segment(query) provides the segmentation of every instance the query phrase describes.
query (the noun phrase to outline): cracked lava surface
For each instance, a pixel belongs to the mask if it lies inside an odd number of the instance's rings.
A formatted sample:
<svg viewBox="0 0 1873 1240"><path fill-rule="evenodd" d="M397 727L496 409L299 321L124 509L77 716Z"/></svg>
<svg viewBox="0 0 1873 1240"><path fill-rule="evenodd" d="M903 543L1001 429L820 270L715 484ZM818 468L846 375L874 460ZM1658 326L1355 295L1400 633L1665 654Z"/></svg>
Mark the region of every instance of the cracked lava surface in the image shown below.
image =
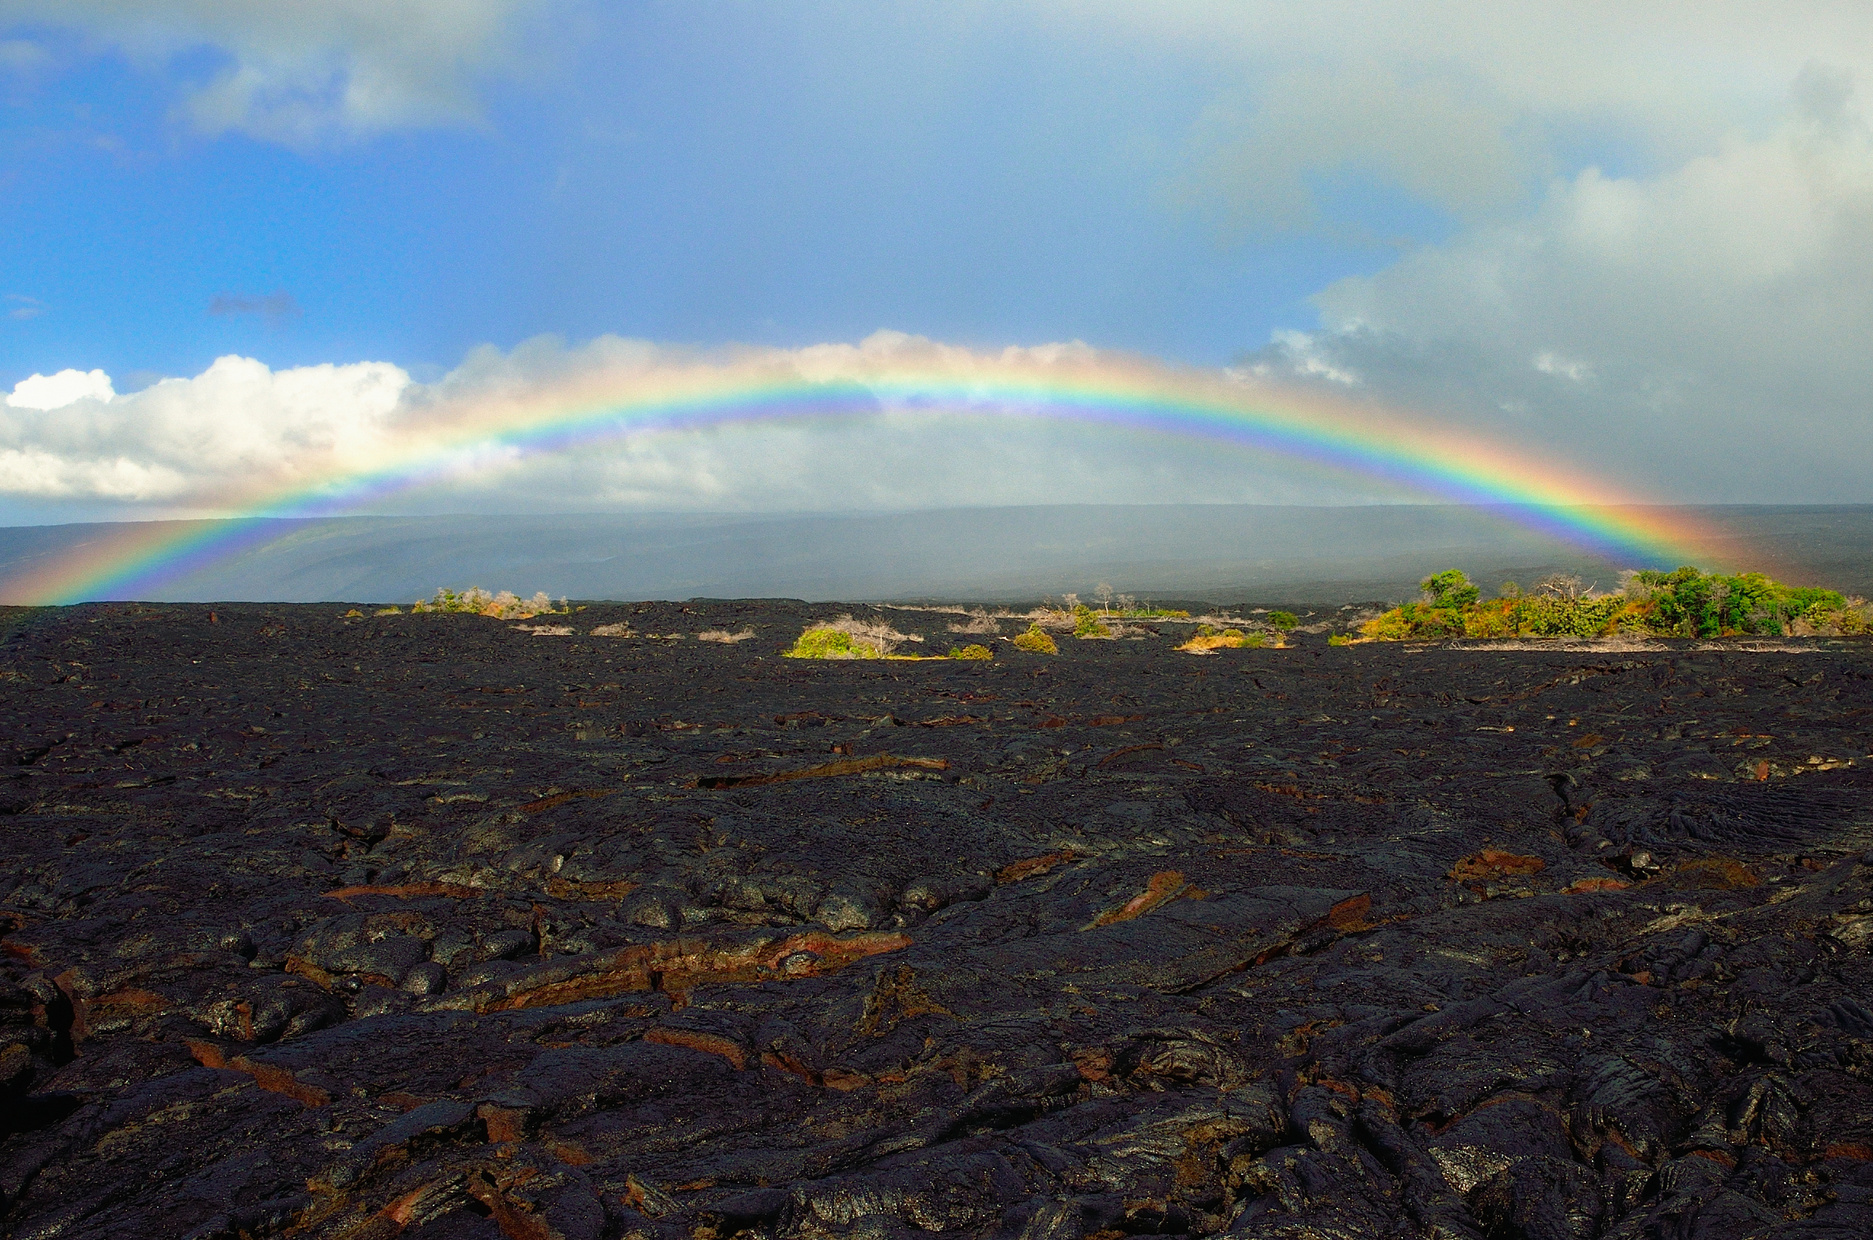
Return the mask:
<svg viewBox="0 0 1873 1240"><path fill-rule="evenodd" d="M1227 1235L1241 1237L1862 1237L1873 1233L1873 668L1866 643L1815 640L1780 650L1473 650L1324 644L1180 656L1170 631L1028 656L997 640L993 662L800 662L776 657L827 606L701 602L590 606L553 636L473 615L352 616L333 606L97 605L8 615L0 668L7 760L0 782L0 1225L10 1237L807 1237ZM943 648L945 614L891 611L881 617ZM721 628L755 630L734 645L693 640ZM593 637L602 623L666 637Z"/></svg>

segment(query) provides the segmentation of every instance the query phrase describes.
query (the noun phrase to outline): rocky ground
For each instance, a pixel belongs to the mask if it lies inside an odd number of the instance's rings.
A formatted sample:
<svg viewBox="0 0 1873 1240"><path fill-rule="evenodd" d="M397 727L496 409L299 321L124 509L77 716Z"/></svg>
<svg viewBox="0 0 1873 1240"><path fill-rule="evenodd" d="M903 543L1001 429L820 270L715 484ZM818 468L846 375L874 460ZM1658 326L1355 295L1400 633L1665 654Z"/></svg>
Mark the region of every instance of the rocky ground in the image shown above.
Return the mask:
<svg viewBox="0 0 1873 1240"><path fill-rule="evenodd" d="M1797 642L1782 650L1494 650L1325 645L1180 656L1170 632L971 662L804 663L775 657L821 609L791 603L596 605L565 620L570 636L468 615L343 616L343 607L99 606L6 614L0 684L8 762L0 788L0 1224L10 1236L642 1237L1177 1234L1252 1237L1866 1237L1873 1220L1873 653L1865 643ZM890 623L948 645L943 614L891 612ZM699 631L753 628L745 642L700 643ZM621 621L643 637L591 637Z"/></svg>

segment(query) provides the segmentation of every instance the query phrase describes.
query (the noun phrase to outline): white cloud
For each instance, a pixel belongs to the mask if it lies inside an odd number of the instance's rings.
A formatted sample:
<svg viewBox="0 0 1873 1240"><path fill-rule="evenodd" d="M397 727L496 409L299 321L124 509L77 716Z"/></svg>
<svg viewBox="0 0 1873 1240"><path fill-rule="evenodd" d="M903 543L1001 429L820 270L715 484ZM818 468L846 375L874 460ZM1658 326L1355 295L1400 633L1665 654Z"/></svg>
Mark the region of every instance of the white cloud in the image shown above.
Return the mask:
<svg viewBox="0 0 1873 1240"><path fill-rule="evenodd" d="M272 370L252 358L223 357L195 378L165 380L140 392L113 396L103 375L88 393L61 392L56 408L0 407L0 494L31 500L88 501L122 505L127 516L243 512L289 493L382 470L419 480L417 489L340 493L341 511L586 511L610 509L817 511L1043 502L1296 502L1392 498L1396 490L1210 442L1057 421L976 396L938 410L899 402L888 387L855 410L534 444L487 435L537 424L541 411L594 405L666 389L737 390L786 379L865 386L902 373L943 376L967 391L1012 376L1069 376L1108 360L1078 341L980 352L900 333L881 332L855 344L700 352L608 336L571 349L544 337L507 352L481 347L436 383L424 385L387 362Z"/></svg>
<svg viewBox="0 0 1873 1240"><path fill-rule="evenodd" d="M192 126L209 135L237 132L302 148L406 126L475 123L481 114L475 89L482 78L504 66L514 18L537 0L0 0L0 21L33 22L80 31L148 66L167 70L177 55L206 47L220 50L226 62L185 89L179 111Z"/></svg>
<svg viewBox="0 0 1873 1240"><path fill-rule="evenodd" d="M1807 84L1815 101L1838 98L1841 80L1873 81L1873 6L1810 0L1713 0L1699 5L1605 4L1584 0L1507 4L1492 0L1184 0L1174 4L1138 4L1128 0L1040 0L1054 14L1059 38L1163 55L1194 80L1231 83L1196 126L1183 196L1222 214L1233 233L1319 231L1343 239L1388 241L1399 195L1445 213L1459 227L1518 214L1539 198L1542 180L1611 157L1629 174L1656 175L1716 151L1737 132L1761 137L1787 110L1790 83L1814 63L1835 67Z"/></svg>
<svg viewBox="0 0 1873 1240"><path fill-rule="evenodd" d="M1866 501L1866 463L1873 455L1873 208L1873 138L1841 73L1810 69L1798 82L1799 113L1761 134L1734 133L1714 151L1654 175L1619 177L1593 169L1552 183L1529 218L1473 228L1445 244L1421 249L1375 275L1340 281L1317 295L1323 329L1275 341L1258 362L1296 377L1331 369L1359 375L1366 392L1583 456L1646 491L1686 501Z"/></svg>
<svg viewBox="0 0 1873 1240"><path fill-rule="evenodd" d="M115 394L109 376L99 369L84 372L67 368L52 375L35 374L17 383L5 400L5 404L11 407L43 411L60 408L81 400L110 400Z"/></svg>
<svg viewBox="0 0 1873 1240"><path fill-rule="evenodd" d="M239 497L258 484L276 490L366 463L388 433L410 378L400 368L384 363L313 366L275 372L257 361L232 356L221 358L194 379L167 379L134 394L116 395L105 373L69 370L20 382L0 412L0 492L28 498L214 505L220 497Z"/></svg>

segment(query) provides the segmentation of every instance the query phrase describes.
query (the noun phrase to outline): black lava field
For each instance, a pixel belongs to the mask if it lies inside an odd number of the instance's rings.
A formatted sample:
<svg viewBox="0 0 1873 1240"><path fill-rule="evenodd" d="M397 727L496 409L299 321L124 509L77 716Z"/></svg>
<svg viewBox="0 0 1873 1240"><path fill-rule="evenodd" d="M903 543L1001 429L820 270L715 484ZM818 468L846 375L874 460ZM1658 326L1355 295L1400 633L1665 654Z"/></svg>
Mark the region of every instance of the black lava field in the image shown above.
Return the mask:
<svg viewBox="0 0 1873 1240"><path fill-rule="evenodd" d="M1171 627L1029 655L934 612L703 602L600 606L520 624L466 615L350 616L342 606L99 605L1 614L0 697L7 746L0 798L0 1232L13 1237L641 1238L1172 1235L1277 1238L1860 1238L1873 1234L1873 654L1866 642L1507 648L1336 646L1305 632L1290 647L1179 654ZM992 662L803 661L778 658L808 621L852 611L926 636L925 647L991 641Z"/></svg>

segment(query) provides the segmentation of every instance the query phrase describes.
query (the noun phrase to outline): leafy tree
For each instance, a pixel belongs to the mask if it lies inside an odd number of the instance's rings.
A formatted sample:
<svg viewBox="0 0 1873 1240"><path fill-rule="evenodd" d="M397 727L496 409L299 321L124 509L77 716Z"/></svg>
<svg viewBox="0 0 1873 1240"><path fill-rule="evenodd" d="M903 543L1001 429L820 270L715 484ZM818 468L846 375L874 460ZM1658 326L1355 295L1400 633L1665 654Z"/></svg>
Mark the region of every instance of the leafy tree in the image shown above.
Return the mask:
<svg viewBox="0 0 1873 1240"><path fill-rule="evenodd" d="M1461 570L1449 569L1427 578L1420 583L1420 587L1430 598L1430 606L1441 609L1463 609L1476 603L1480 596L1480 588L1470 582Z"/></svg>

